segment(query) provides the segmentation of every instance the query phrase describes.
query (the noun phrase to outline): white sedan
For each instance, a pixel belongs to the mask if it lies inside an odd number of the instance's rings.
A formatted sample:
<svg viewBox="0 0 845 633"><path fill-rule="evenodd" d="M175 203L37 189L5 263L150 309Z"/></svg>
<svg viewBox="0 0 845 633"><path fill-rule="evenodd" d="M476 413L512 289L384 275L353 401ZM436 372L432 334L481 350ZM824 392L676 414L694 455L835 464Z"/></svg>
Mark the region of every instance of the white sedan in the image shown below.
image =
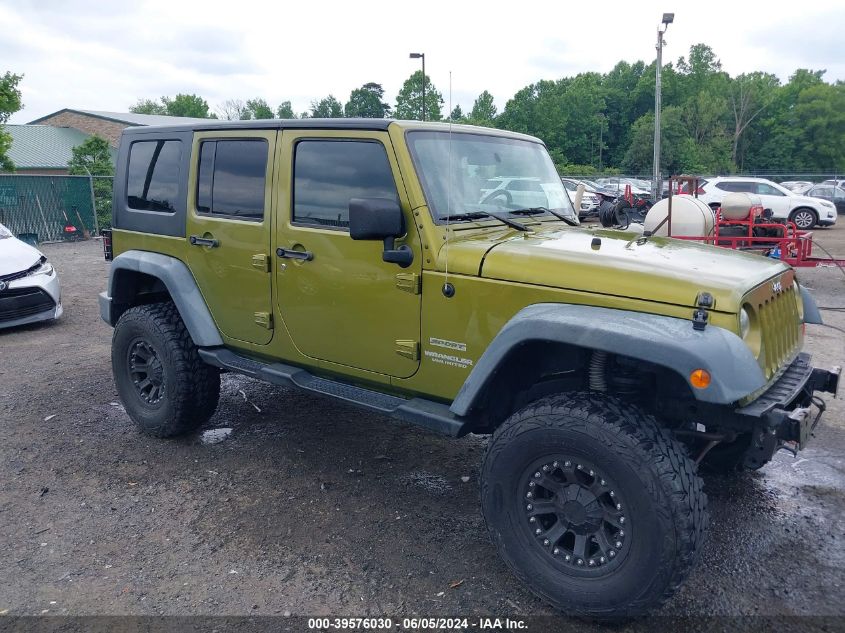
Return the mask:
<svg viewBox="0 0 845 633"><path fill-rule="evenodd" d="M59 318L63 314L60 283L56 272L45 256L37 249L16 238L6 227L0 224L0 329Z"/></svg>

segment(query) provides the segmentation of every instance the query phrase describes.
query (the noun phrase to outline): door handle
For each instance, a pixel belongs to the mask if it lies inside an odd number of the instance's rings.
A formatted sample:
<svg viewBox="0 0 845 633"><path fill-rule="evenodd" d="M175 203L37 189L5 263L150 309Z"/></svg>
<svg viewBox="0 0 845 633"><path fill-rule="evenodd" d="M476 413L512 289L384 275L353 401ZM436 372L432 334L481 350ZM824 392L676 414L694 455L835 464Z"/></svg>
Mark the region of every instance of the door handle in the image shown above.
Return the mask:
<svg viewBox="0 0 845 633"><path fill-rule="evenodd" d="M312 252L308 251L300 251L281 248L277 248L276 251L277 256L281 258L287 258L305 261L311 261L314 257Z"/></svg>
<svg viewBox="0 0 845 633"><path fill-rule="evenodd" d="M205 246L213 248L219 246L219 241L215 239L204 238L193 235L189 236L189 241L191 245L200 246Z"/></svg>

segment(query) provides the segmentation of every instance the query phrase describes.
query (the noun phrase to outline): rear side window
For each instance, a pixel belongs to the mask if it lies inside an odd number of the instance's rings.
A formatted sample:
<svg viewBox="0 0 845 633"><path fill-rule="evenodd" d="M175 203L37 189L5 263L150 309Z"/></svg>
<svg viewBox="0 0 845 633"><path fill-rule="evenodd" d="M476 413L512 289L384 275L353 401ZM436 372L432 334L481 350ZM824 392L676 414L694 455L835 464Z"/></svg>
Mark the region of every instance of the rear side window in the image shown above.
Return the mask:
<svg viewBox="0 0 845 633"><path fill-rule="evenodd" d="M745 192L750 193L756 190L753 183L734 181L728 181L726 182L721 182L716 184L716 187L724 191L733 192Z"/></svg>
<svg viewBox="0 0 845 633"><path fill-rule="evenodd" d="M131 209L170 213L174 212L179 189L182 142L177 140L156 140L154 141L139 141L131 144L128 167L127 194L127 204Z"/></svg>
<svg viewBox="0 0 845 633"><path fill-rule="evenodd" d="M200 145L197 187L197 212L252 220L262 220L264 216L266 173L269 146L265 139L204 140Z"/></svg>
<svg viewBox="0 0 845 633"><path fill-rule="evenodd" d="M354 198L386 198L399 202L394 180L384 147L381 143L368 141L338 141L304 140L297 144L295 152L294 177L293 221L302 224L347 228L349 224L349 199Z"/></svg>

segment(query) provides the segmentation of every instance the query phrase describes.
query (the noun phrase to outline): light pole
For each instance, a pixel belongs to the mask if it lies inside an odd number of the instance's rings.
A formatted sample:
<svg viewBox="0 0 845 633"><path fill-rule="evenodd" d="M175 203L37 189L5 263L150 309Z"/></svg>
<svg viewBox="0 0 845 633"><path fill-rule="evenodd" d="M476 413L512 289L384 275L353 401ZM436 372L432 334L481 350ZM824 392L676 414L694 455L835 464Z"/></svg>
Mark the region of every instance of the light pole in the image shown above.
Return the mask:
<svg viewBox="0 0 845 633"><path fill-rule="evenodd" d="M409 58L415 59L420 58L422 62L422 115L421 120L425 122L425 86L426 82L425 67L425 53L410 53Z"/></svg>
<svg viewBox="0 0 845 633"><path fill-rule="evenodd" d="M661 110L661 80L662 58L662 48L665 44L663 37L668 27L674 20L674 13L664 13L661 24L658 28L656 49L657 49L656 72L655 101L655 120L652 188L652 198L657 201L662 193L662 187L660 167L661 137L661 128L660 124Z"/></svg>

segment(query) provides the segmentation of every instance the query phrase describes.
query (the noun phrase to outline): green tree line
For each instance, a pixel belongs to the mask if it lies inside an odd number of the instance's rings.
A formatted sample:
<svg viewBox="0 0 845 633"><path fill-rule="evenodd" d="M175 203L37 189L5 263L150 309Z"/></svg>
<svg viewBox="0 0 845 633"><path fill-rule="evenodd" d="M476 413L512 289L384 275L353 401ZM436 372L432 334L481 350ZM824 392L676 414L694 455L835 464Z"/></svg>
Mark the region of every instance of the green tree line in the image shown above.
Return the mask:
<svg viewBox="0 0 845 633"><path fill-rule="evenodd" d="M662 68L662 172L667 173L727 173L739 171L786 170L796 172L845 170L845 82L826 83L823 70L798 69L784 84L773 74L757 71L731 77L722 67L714 51L705 44L694 44L688 54ZM541 80L519 90L499 112L489 91L483 90L466 113L459 104L448 115L453 121L517 131L543 138L561 172L584 173L613 169L647 174L651 169L654 123L655 63L619 61L608 73L585 72L555 80ZM353 90L345 104L332 95L312 101L310 110L296 114L287 100L274 110L262 99L226 102L213 113L206 102L194 95L181 95L158 102L140 101L132 111L236 119L331 117L422 118L423 74L417 70L405 81L393 106L385 102L383 86L373 81ZM426 75L425 80L425 111L427 120L444 120L443 95Z"/></svg>

